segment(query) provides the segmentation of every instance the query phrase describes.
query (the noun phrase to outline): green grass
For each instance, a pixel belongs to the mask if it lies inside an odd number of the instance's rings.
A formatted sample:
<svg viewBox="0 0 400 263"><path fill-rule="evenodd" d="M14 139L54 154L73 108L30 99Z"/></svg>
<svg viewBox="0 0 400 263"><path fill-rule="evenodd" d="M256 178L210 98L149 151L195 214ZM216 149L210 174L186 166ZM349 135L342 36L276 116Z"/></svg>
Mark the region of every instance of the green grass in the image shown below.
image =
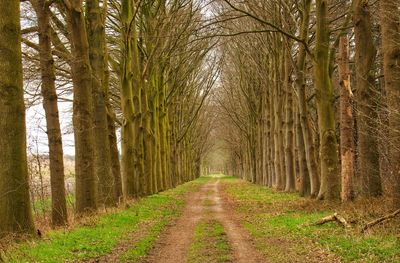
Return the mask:
<svg viewBox="0 0 400 263"><path fill-rule="evenodd" d="M216 249L218 252L218 256L217 261L220 262L224 262L231 261L232 257L231 253L230 255L231 250L230 246L228 242L226 234L222 225L218 223L214 223L213 225L213 229L211 232L215 238L216 240Z"/></svg>
<svg viewBox="0 0 400 263"><path fill-rule="evenodd" d="M228 242L226 234L222 225L218 222L214 220L209 220L198 223L195 230L193 241L189 250L188 262L191 263L216 262L232 262L232 253L231 248Z"/></svg>
<svg viewBox="0 0 400 263"><path fill-rule="evenodd" d="M299 205L303 200L295 194L282 193L260 186L253 185L242 181L229 179L225 181L224 177L222 181L225 185L225 190L236 202L238 212L246 215L243 224L255 239L257 244L257 248L270 258L272 262L290 262L295 259L302 261L313 255L318 254L335 258L339 257L342 262L400 262L400 244L394 233L392 235L375 233L368 235L360 235L356 230L345 230L334 223L330 223L320 226L308 226L306 225L334 212L322 208L305 209Z"/></svg>
<svg viewBox="0 0 400 263"><path fill-rule="evenodd" d="M146 222L152 222L152 227L144 237L125 255L129 258L137 258L143 256L152 245L157 235L173 216L178 216L183 204L182 197L184 193L195 191L198 186L202 184L203 179L190 183L188 183L171 190L144 198L134 204L128 209L119 211L96 218L90 225L86 225L79 226L70 231L54 231L47 234L43 241L39 240L35 240L18 244L4 255L5 262L62 262L74 260L83 260L97 257L109 254L116 245L128 235L134 233L140 225Z"/></svg>
<svg viewBox="0 0 400 263"><path fill-rule="evenodd" d="M163 218L165 219L158 220L155 224L151 226L146 235L141 239L130 249L123 254L120 258L122 262L130 261L128 262L135 262L146 255L152 247L159 235L165 227L170 221L170 218Z"/></svg>
<svg viewBox="0 0 400 263"><path fill-rule="evenodd" d="M202 177L217 178L222 178L222 177L226 178L227 176L223 174L208 174L210 175L206 175Z"/></svg>
<svg viewBox="0 0 400 263"><path fill-rule="evenodd" d="M36 199L32 204L33 213L36 215L39 215L45 213L50 213L51 211L51 197L46 197L43 199L36 197ZM74 195L72 194L68 194L66 197L67 204L67 208L73 208L74 202Z"/></svg>

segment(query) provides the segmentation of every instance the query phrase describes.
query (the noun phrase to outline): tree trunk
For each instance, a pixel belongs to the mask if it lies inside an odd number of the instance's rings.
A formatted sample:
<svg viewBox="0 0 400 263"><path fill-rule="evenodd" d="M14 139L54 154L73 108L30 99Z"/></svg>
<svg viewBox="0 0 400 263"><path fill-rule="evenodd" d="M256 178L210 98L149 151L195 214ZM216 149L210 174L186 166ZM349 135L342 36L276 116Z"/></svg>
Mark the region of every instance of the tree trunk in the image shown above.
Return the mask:
<svg viewBox="0 0 400 263"><path fill-rule="evenodd" d="M52 211L52 222L53 226L59 226L67 224L68 218L67 213L64 166L62 139L59 116L58 105L58 97L56 92L55 79L56 81L54 62L52 55L50 23L50 9L45 0L31 1L37 15L39 39L39 49L41 76L42 81L41 90L43 98L43 107L45 112L49 150L50 166L51 195Z"/></svg>
<svg viewBox="0 0 400 263"><path fill-rule="evenodd" d="M275 114L274 109L275 105L274 96L274 92L273 90L269 92L269 126L270 156L271 163L270 166L270 176L268 184L269 188L275 186L276 181L275 179L277 176L277 169L275 145L276 144L275 137ZM273 80L276 73L273 69L271 74Z"/></svg>
<svg viewBox="0 0 400 263"><path fill-rule="evenodd" d="M121 107L124 118L121 130L122 166L122 175L124 182L125 193L128 198L133 198L137 196L138 192L138 175L136 172L136 168L137 162L135 158L135 139L138 135L134 128L135 113L133 92L132 89L134 81L133 80L134 75L133 70L133 50L136 44L135 40L133 36L134 32L134 26L130 24L133 19L133 0L123 0L121 4L121 16L122 38L124 41L122 44L122 52L121 91Z"/></svg>
<svg viewBox="0 0 400 263"><path fill-rule="evenodd" d="M296 139L298 151L299 167L300 180L299 191L299 195L303 197L308 196L311 194L311 189L310 178L308 169L307 164L306 151L304 141L303 131L302 130L300 118L301 118L299 113L297 116L296 129L296 135L297 135Z"/></svg>
<svg viewBox="0 0 400 263"><path fill-rule="evenodd" d="M27 166L26 143L25 109L23 97L23 82L22 67L21 42L19 1L13 0L0 0L0 9L2 13L0 17L0 114L0 132L1 130L0 142L0 237L11 233L34 234L34 228L29 193L28 170Z"/></svg>
<svg viewBox="0 0 400 263"><path fill-rule="evenodd" d="M142 90L141 97L142 105L143 121L143 125L142 129L143 135L144 167L145 167L144 174L144 181L146 182L146 186L144 194L147 195L154 193L156 190L156 183L154 179L153 172L154 169L153 164L153 136L151 130L151 115L149 107L148 98L149 86L145 86Z"/></svg>
<svg viewBox="0 0 400 263"><path fill-rule="evenodd" d="M331 75L330 74L329 47L330 46L329 39L330 33L328 17L328 1L324 0L316 0L316 14L317 22L315 54L314 77L316 92L318 119L320 142L321 174L321 184L318 199L336 199L340 198L340 188L339 165L337 142L335 128L334 105L334 99Z"/></svg>
<svg viewBox="0 0 400 263"><path fill-rule="evenodd" d="M163 88L158 85L162 85L157 80L155 87L156 89L153 104L153 108L152 121L154 126L154 130L155 150L155 172L154 172L157 179L157 185L158 187L157 192L165 190L165 182L163 178L164 178L162 167L161 143L160 120L160 106L159 97L160 95L158 89Z"/></svg>
<svg viewBox="0 0 400 263"><path fill-rule="evenodd" d="M73 118L75 145L76 201L76 212L79 214L92 211L97 209L97 199L96 178L94 172L94 146L92 107L92 74L89 56L89 47L82 4L82 0L70 1L71 6L68 6L66 11L69 30L71 35L72 53L73 57L71 65L74 98L73 99Z"/></svg>
<svg viewBox="0 0 400 263"><path fill-rule="evenodd" d="M100 8L98 0L86 0L86 13L89 48L89 54L92 71L93 116L94 126L94 160L95 174L98 179L98 201L100 205L108 207L116 204L114 192L114 179L111 172L111 161L110 146L108 129L106 101L108 88L108 81L106 81L106 71L108 71L107 58L107 52L105 32L105 14L107 6L102 6L103 10Z"/></svg>
<svg viewBox="0 0 400 263"><path fill-rule="evenodd" d="M352 93L350 83L349 54L347 35L340 38L339 59L339 64L340 96L340 132L341 172L342 186L341 197L343 201L348 201L352 200L353 196L354 165L354 153L353 130L353 116Z"/></svg>
<svg viewBox="0 0 400 263"><path fill-rule="evenodd" d="M285 186L284 177L284 152L282 152L282 148L284 148L283 144L282 131L282 127L281 129L282 124L281 105L282 105L281 100L281 95L279 91L279 85L275 85L273 94L274 106L274 135L275 157L274 164L275 162L275 177L276 189L283 190ZM279 83L279 78L276 78L276 83Z"/></svg>
<svg viewBox="0 0 400 263"><path fill-rule="evenodd" d="M268 166L270 165L269 152L269 129L268 102L268 92L269 91L265 90L262 95L263 96L262 103L262 129L261 127L262 133L262 147L261 147L263 159L262 162L262 185L267 186L268 184L268 179L270 175L269 172Z"/></svg>
<svg viewBox="0 0 400 263"><path fill-rule="evenodd" d="M169 179L168 173L169 171L167 165L168 161L167 150L167 117L167 113L165 107L165 90L166 88L164 84L159 95L160 99L159 120L159 125L160 125L159 129L160 137L160 145L161 163L162 161L161 168L161 172L163 176L163 184L165 189L168 189L172 187L170 177ZM163 83L163 81L160 82Z"/></svg>
<svg viewBox="0 0 400 263"><path fill-rule="evenodd" d="M305 151L307 162L307 168L309 173L310 181L310 193L311 197L316 197L318 194L320 185L320 181L317 162L315 155L314 139L313 138L309 120L308 119L308 113L306 97L306 85L305 81L306 59L306 50L304 46L300 45L297 59L296 78L295 83L297 87L299 100L299 105L300 121L304 140ZM302 16L301 35L304 40L308 45L309 33L309 29L311 6L311 0L305 1Z"/></svg>
<svg viewBox="0 0 400 263"><path fill-rule="evenodd" d="M285 191L290 192L295 190L295 173L294 142L294 131L293 108L293 92L290 78L291 71L290 50L285 50L285 77L284 84L285 82L286 102L286 130L285 139L286 143L285 147L285 154L286 172L285 170L286 178L286 182Z"/></svg>
<svg viewBox="0 0 400 263"><path fill-rule="evenodd" d="M357 117L358 139L358 164L359 184L362 195L369 196L379 196L382 192L382 187L380 175L378 140L377 136L378 130L377 122L378 116L378 102L375 93L375 79L373 71L375 66L376 50L373 41L371 15L369 9L368 1L362 0L353 0L353 15L355 39L355 51L356 77L357 89L356 96L358 112Z"/></svg>
<svg viewBox="0 0 400 263"><path fill-rule="evenodd" d="M115 122L115 116L110 116L112 109L108 110L109 114L108 115L108 135L110 144L111 166L112 175L114 179L114 192L115 200L119 201L120 202L123 197L123 193L121 175L121 171L119 155L117 138ZM107 107L110 108L110 106Z"/></svg>
<svg viewBox="0 0 400 263"><path fill-rule="evenodd" d="M391 188L389 194L393 199L393 205L396 209L400 207L400 150L400 115L399 111L400 107L400 21L399 10L400 4L398 0L386 0L380 2L380 20L382 35L382 51L384 58L384 70L385 88L387 93L389 118L389 139L390 147L389 152L391 177L390 182Z"/></svg>

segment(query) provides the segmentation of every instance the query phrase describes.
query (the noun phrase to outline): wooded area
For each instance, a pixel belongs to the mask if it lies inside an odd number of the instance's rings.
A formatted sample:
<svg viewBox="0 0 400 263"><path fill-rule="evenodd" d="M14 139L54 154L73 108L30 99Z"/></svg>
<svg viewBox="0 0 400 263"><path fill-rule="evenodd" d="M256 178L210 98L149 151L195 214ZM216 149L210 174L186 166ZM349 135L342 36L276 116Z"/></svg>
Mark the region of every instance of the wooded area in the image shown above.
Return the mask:
<svg viewBox="0 0 400 263"><path fill-rule="evenodd" d="M221 9L221 17L226 17L225 35L234 36L221 47L225 56L225 65L221 72L222 85L218 98L225 130L220 133L228 141L231 153L230 173L239 175L253 182L289 192L298 190L301 195L321 199L340 199L349 201L355 198L385 195L392 198L394 208L399 207L400 190L399 185L398 130L396 124L399 119L398 90L400 86L396 84L398 65L399 45L396 39L399 35L398 18L399 1L360 1L268 1L262 4L254 0L239 4L234 1L223 1L225 8Z"/></svg>
<svg viewBox="0 0 400 263"><path fill-rule="evenodd" d="M193 179L200 175L200 162L206 146L205 138L210 131L207 126L210 121L207 110L199 111L208 103L204 101L216 79L218 63L209 52L213 42L209 40L194 41L194 32L200 31L203 24L199 8L194 8L189 1L169 3L165 1L56 1L34 0L21 4L22 14L19 1L1 1L2 20L1 65L1 104L2 114L1 130L4 135L1 140L1 233L15 232L34 233L29 196L23 96L23 76L28 89L37 84L41 89L39 94L46 116L49 151L52 201L52 221L54 226L68 224L64 179L63 150L57 100L61 92L73 93L73 127L75 142L75 212L80 215L106 207L114 206L128 199L156 193ZM122 160L120 165L116 131L117 127L121 129ZM33 73L22 75L22 62L28 71ZM20 29L20 21L24 28Z"/></svg>
<svg viewBox="0 0 400 263"><path fill-rule="evenodd" d="M25 110L41 103L47 127L40 127L47 136L52 227L66 226L73 220L86 217L177 186L206 174L212 169L284 192L297 192L300 196L320 200L349 202L379 197L395 213L400 207L400 2L396 0L252 0L248 1L228 0L0 0L0 237L36 235L35 221L39 220L33 211L35 196L31 193L34 183L30 162L33 158L41 170L40 157L46 154L28 152ZM73 206L68 203L67 179L62 137L68 132L62 127L62 122L70 122L74 139ZM226 158L223 167L216 166L209 154L218 148ZM71 104L72 120L63 119L59 111L61 101ZM40 171L42 199L44 195L42 171Z"/></svg>

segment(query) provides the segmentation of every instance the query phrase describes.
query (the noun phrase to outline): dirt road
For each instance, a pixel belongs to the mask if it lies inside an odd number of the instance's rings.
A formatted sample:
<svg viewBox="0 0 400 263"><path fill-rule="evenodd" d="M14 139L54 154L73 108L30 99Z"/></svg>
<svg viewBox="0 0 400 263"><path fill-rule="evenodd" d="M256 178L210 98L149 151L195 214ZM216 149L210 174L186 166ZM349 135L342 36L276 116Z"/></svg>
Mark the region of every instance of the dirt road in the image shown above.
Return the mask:
<svg viewBox="0 0 400 263"><path fill-rule="evenodd" d="M257 263L266 262L255 248L246 230L241 227L239 220L232 207L229 200L224 194L219 180L214 180L201 187L199 192L190 194L187 198L185 207L181 217L164 231L149 254L143 261L147 263L182 263L187 262L189 249L193 239L194 232L196 225L203 219L208 219L216 220L223 226L233 253L233 262L244 263Z"/></svg>

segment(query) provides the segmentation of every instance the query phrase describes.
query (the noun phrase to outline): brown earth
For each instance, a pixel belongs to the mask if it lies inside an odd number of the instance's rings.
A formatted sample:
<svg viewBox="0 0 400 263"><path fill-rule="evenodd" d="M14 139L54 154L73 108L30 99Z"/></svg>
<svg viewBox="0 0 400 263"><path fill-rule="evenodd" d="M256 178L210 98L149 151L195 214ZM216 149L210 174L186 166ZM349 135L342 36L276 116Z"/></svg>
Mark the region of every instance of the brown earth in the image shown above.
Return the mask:
<svg viewBox="0 0 400 263"><path fill-rule="evenodd" d="M150 253L142 262L151 263L182 263L187 262L188 252L193 239L194 231L197 223L204 218L217 220L224 228L233 252L233 262L244 263L256 263L267 262L255 248L250 236L245 229L241 227L237 216L231 206L230 201L227 197L222 195L221 187L218 180L206 184L201 187L199 191L187 197L186 204L182 216L162 233L159 239Z"/></svg>

